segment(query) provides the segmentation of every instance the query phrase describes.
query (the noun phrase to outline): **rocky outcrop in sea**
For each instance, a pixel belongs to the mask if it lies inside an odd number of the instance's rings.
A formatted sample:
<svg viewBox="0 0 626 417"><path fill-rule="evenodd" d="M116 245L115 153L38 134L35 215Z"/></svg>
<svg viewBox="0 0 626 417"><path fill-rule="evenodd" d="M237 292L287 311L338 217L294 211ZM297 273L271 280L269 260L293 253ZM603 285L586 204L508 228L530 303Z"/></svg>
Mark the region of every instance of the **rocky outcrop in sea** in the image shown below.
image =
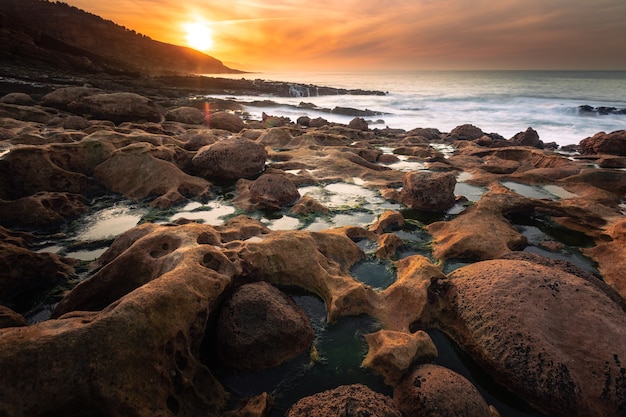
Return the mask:
<svg viewBox="0 0 626 417"><path fill-rule="evenodd" d="M296 122L267 115L261 120L247 120L235 111L197 99L164 97L138 85L129 91L77 86L56 88L11 93L0 101L0 416L101 415L105 416L272 415L441 415L508 416L521 410L531 416L623 416L626 405L626 278L626 186L625 131L601 133L581 141L577 152L562 152L542 142L531 127L508 139L467 124L445 133L429 126L411 130L373 129L360 117L349 124ZM100 215L132 206L142 214L124 228L95 238L73 234L83 221L101 222ZM460 362L488 377L474 378ZM222 210L208 222L201 217ZM79 254L98 250L89 260ZM445 358L462 351L457 362ZM112 219L104 228L118 227Z"/></svg>

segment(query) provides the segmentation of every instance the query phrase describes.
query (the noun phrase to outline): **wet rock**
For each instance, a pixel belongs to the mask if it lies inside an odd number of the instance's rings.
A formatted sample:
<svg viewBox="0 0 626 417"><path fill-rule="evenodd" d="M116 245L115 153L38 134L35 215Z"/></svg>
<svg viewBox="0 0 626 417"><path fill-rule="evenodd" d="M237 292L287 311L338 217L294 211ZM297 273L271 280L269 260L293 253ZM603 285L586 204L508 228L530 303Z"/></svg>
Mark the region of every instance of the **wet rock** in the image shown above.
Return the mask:
<svg viewBox="0 0 626 417"><path fill-rule="evenodd" d="M125 92L114 93L86 95L68 105L69 110L78 115L88 115L92 118L97 119L109 120L117 124L125 122L137 121L160 122L162 118L161 109L151 100L138 94Z"/></svg>
<svg viewBox="0 0 626 417"><path fill-rule="evenodd" d="M267 157L267 152L263 146L250 140L239 137L232 137L201 148L193 158L192 161L194 168L202 177L214 177L226 179L233 179L248 178L260 173L264 170Z"/></svg>
<svg viewBox="0 0 626 417"><path fill-rule="evenodd" d="M226 413L224 417L265 417L269 415L270 409L273 403L273 398L267 393L265 392L255 397L249 398L243 400L241 406L237 410Z"/></svg>
<svg viewBox="0 0 626 417"><path fill-rule="evenodd" d="M205 268L196 259L137 289L102 311L96 313L76 312L55 320L49 320L25 327L0 329L0 382L2 395L12 400L0 402L0 414L14 416L32 416L82 414L123 415L143 416L166 415L219 415L228 394L199 360L199 348L207 323L207 318L228 281L226 277Z"/></svg>
<svg viewBox="0 0 626 417"><path fill-rule="evenodd" d="M235 369L257 370L275 366L294 358L308 349L313 341L313 331L305 312L288 296L264 281L240 286L221 308L218 318L216 335L218 355L222 363L227 367Z"/></svg>
<svg viewBox="0 0 626 417"><path fill-rule="evenodd" d="M476 263L460 268L449 274L449 285L443 297L447 312L440 319L446 332L499 382L545 413L556 416L621 416L626 405L626 390L622 358L626 357L626 330L623 325L626 313L593 283L559 269L519 260L495 260Z"/></svg>
<svg viewBox="0 0 626 417"><path fill-rule="evenodd" d="M197 124L205 124L205 113L198 109L193 107L179 107L172 109L168 110L165 114L165 120L194 125Z"/></svg>
<svg viewBox="0 0 626 417"><path fill-rule="evenodd" d="M209 114L211 115L206 119L210 128L215 129L225 130L230 132L237 133L244 129L245 125L239 116L229 112L220 111Z"/></svg>
<svg viewBox="0 0 626 417"><path fill-rule="evenodd" d="M520 132L515 135L509 140L513 145L520 146L527 146L536 148L543 149L544 145L540 139L538 133L533 129L530 126L526 131Z"/></svg>
<svg viewBox="0 0 626 417"><path fill-rule="evenodd" d="M451 207L455 201L454 191L456 183L456 178L454 174L450 173L412 172L405 174L401 194L402 202L409 207L429 211L442 211Z"/></svg>
<svg viewBox="0 0 626 417"><path fill-rule="evenodd" d="M85 97L103 93L103 90L89 87L65 87L54 90L54 91L43 96L42 101L43 105L67 110L70 104L76 102Z"/></svg>
<svg viewBox="0 0 626 417"><path fill-rule="evenodd" d="M171 206L190 197L206 198L212 195L212 184L203 179L186 174L171 162L156 158L152 154L153 147L145 142L115 150L111 157L95 168L93 176L109 190L122 194L131 199L139 200L148 197L154 198L152 205L163 208Z"/></svg>
<svg viewBox="0 0 626 417"><path fill-rule="evenodd" d="M446 368L430 364L426 364L418 367L397 386L394 392L394 400L399 410L406 416L443 417L493 417L499 414L493 414L491 409L474 386L464 377Z"/></svg>
<svg viewBox="0 0 626 417"><path fill-rule="evenodd" d="M420 331L411 333L383 330L374 333L366 334L365 338L368 344L368 351L367 355L363 361L362 365L371 369L375 372L383 376L386 384L393 387L397 385L405 374L413 364L420 363L424 363L435 359L438 355L437 349L427 333Z"/></svg>
<svg viewBox="0 0 626 417"><path fill-rule="evenodd" d="M579 149L582 154L590 155L595 154L606 154L622 156L626 156L626 130L620 130L609 133L600 132L591 137L586 138L580 141L579 145Z"/></svg>
<svg viewBox="0 0 626 417"><path fill-rule="evenodd" d="M237 185L238 196L233 200L233 204L237 205L247 211L262 209L278 210L286 206L292 205L301 197L295 184L283 175L266 173L262 175L254 181L240 180Z"/></svg>
<svg viewBox="0 0 626 417"><path fill-rule="evenodd" d="M353 416L402 417L401 413L396 407L392 399L382 394L378 393L363 385L359 384L343 386L307 397L303 398L290 408L287 414L288 417L303 417L326 416L330 417Z"/></svg>

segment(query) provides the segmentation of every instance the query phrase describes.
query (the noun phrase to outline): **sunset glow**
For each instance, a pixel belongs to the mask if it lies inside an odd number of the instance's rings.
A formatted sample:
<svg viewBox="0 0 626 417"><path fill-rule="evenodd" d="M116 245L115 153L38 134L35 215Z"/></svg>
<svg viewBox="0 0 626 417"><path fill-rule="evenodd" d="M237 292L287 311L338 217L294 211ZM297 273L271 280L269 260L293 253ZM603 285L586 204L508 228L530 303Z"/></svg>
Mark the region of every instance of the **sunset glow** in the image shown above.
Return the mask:
<svg viewBox="0 0 626 417"><path fill-rule="evenodd" d="M199 51L206 52L210 51L214 44L212 31L209 27L207 23L199 22L190 22L183 25L186 34L185 38L188 46Z"/></svg>
<svg viewBox="0 0 626 417"><path fill-rule="evenodd" d="M250 70L460 69L626 69L626 44L623 33L626 4L623 0L604 0L593 2L586 0L503 0L499 2L484 0L407 1L391 0L384 5L374 0L317 0L312 4L303 0L278 0L271 2L256 0L235 0L227 2L191 0L184 2L173 0L112 0L105 2L97 0L67 0L70 4L105 18L157 40L202 50L234 67ZM195 23L198 16L210 23L210 27ZM186 30L179 29L185 24L194 25Z"/></svg>

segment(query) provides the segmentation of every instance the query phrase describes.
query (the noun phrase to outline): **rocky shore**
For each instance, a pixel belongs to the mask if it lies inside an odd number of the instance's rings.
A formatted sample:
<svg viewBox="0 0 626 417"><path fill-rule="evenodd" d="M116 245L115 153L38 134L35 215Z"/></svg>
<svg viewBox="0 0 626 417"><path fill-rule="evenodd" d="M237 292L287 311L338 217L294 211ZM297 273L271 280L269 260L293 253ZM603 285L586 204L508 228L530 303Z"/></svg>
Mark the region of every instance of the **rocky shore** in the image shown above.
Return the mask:
<svg viewBox="0 0 626 417"><path fill-rule="evenodd" d="M447 133L428 126L412 130L372 129L361 116L344 125L302 118L295 121L266 114L262 120L246 120L235 103L197 97L230 91L294 93L294 85L178 77L145 79L59 75L53 80L25 70L18 79L2 73L0 105L0 416L98 415L103 416L290 415L465 416L625 416L626 399L626 131L599 132L566 152L544 144L532 127L508 139L465 124ZM324 366L330 355L318 334L322 326L293 294L304 294L324 303L324 324L340 323L352 317L367 317L376 325L359 336L366 348L362 356L339 345L339 352L358 356L359 365L380 383L355 381L317 390L281 407L281 385L263 379L254 395L242 394L227 375L250 376L303 360L308 373ZM147 216L106 244L105 251L92 262L34 248L42 236L61 239L68 224L89 214L104 195L146 206L155 213L175 213L192 200L204 205L219 200L234 208L220 223L210 224L181 216L173 220ZM470 377L440 364L441 348L433 342L432 331L441 332L499 387L526 405L522 415L494 403ZM339 184L360 187L383 202L374 210L368 200L337 208L319 195L302 192L308 187L328 187ZM365 261L388 267L392 283L379 286L356 276L355 269ZM315 220L357 215L372 215L370 224L348 224L315 230ZM284 215L297 220L297 226L285 231L269 227L264 218ZM50 306L44 316L31 314L41 304ZM307 377L283 385L308 385ZM303 95L316 86L296 86ZM324 93L362 93L330 90Z"/></svg>

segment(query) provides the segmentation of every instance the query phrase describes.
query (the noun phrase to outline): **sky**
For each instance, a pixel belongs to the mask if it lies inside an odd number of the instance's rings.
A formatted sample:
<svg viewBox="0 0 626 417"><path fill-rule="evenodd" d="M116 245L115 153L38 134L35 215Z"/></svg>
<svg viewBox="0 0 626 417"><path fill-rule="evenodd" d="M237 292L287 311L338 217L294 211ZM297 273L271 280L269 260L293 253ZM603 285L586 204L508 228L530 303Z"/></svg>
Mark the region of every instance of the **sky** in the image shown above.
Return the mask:
<svg viewBox="0 0 626 417"><path fill-rule="evenodd" d="M626 0L385 0L228 0L64 0L69 4L112 21L162 42L195 47L234 68L250 71L426 70L517 69L609 69L626 70ZM195 30L188 39L187 28L194 23Z"/></svg>

